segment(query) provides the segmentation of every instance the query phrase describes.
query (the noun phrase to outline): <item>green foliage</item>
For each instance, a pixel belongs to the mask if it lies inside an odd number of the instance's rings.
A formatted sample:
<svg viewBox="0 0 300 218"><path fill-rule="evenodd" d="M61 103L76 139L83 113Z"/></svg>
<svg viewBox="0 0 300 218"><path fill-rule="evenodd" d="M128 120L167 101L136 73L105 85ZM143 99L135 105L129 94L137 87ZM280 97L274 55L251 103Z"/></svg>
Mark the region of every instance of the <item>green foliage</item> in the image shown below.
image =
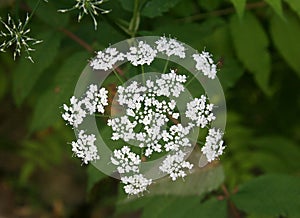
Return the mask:
<svg viewBox="0 0 300 218"><path fill-rule="evenodd" d="M89 56L86 52L78 52L69 57L65 61L54 77L53 80L53 84L49 90L48 90L40 96L36 104L32 120L30 127L30 131L34 131L43 129L54 124L61 119L61 108L64 103L67 103L71 95L73 94L74 88L79 77L86 64L86 61Z"/></svg>
<svg viewBox="0 0 300 218"><path fill-rule="evenodd" d="M239 17L242 18L243 16L246 4L246 0L231 0L231 1L235 8Z"/></svg>
<svg viewBox="0 0 300 218"><path fill-rule="evenodd" d="M90 192L95 185L97 183L103 179L107 177L107 175L106 175L100 171L95 167L93 165L89 165L87 168L88 183L87 184L87 191Z"/></svg>
<svg viewBox="0 0 300 218"><path fill-rule="evenodd" d="M250 72L254 74L255 79L257 83L266 94L271 94L271 91L269 87L269 81L271 69L271 58L267 48L269 44L269 41L265 32L258 19L250 13L247 13L241 21L236 16L232 16L230 22L230 27L234 45L238 58L242 61L245 66Z"/></svg>
<svg viewBox="0 0 300 218"><path fill-rule="evenodd" d="M239 209L248 213L253 214L264 216L265 215L278 216L282 216L291 218L295 218L299 216L300 200L300 179L297 177L288 176L284 175L266 175L252 180L245 184L241 186L236 194L232 196L232 200Z"/></svg>
<svg viewBox="0 0 300 218"><path fill-rule="evenodd" d="M285 17L283 15L282 5L282 1L280 0L265 0L274 10L281 18Z"/></svg>
<svg viewBox="0 0 300 218"><path fill-rule="evenodd" d="M141 11L141 15L151 18L158 17L156 16L160 16L165 12L166 12L171 8L175 6L180 0L167 0L163 1L157 0L150 0L145 2Z"/></svg>
<svg viewBox="0 0 300 218"><path fill-rule="evenodd" d="M300 17L300 2L296 0L285 0L286 3L290 6L293 11L295 11Z"/></svg>
<svg viewBox="0 0 300 218"><path fill-rule="evenodd" d="M59 50L59 46L61 41L61 35L53 31L48 31L36 37L44 40L42 44L35 46L37 51L33 52L32 57L35 63L31 63L25 58L21 58L21 59L13 73L13 94L16 104L19 105L23 102L25 98L29 95L33 88L36 83L42 74L53 62Z"/></svg>
<svg viewBox="0 0 300 218"><path fill-rule="evenodd" d="M180 180L175 181L171 183L169 178L164 178L157 181L151 186L149 188L149 195L177 195L181 196L188 195L199 195L199 196L216 189L221 185L224 180L224 175L223 170L221 166L209 166L203 169L197 167L196 170L190 175L184 179L184 183Z"/></svg>
<svg viewBox="0 0 300 218"><path fill-rule="evenodd" d="M299 18L291 14L287 14L285 20L283 20L277 17L278 16L273 16L271 22L271 30L272 38L276 47L280 53L286 61L295 72L300 76L300 61L299 63L300 49L299 41L300 33L300 25Z"/></svg>

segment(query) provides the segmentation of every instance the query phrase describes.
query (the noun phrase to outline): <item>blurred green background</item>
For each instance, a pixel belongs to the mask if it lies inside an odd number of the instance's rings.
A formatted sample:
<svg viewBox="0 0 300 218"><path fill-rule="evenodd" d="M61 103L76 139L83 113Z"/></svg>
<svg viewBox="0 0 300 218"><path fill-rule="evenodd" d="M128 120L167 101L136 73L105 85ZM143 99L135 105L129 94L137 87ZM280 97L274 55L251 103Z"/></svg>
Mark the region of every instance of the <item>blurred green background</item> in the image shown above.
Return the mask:
<svg viewBox="0 0 300 218"><path fill-rule="evenodd" d="M100 6L106 9L112 9L111 13L97 16L98 28L95 32L91 17L85 16L80 23L77 22L78 10L67 13L57 13L58 9L73 7L75 1L64 0L57 1L42 2L29 24L31 37L44 40L32 54L35 64L22 57L14 61L12 57L12 49L0 54L0 217L141 217L145 218L176 217L210 217L214 218L225 217L271 218L276 217L300 217L300 118L300 0L268 0L262 1L238 0L109 0ZM167 191L168 184L163 184L144 196L136 199L128 199L120 187L118 181L100 173L91 166L82 166L79 159L72 157L70 142L74 139L74 134L64 123L61 117L61 105L71 97L78 77L87 63L94 55L94 51L103 49L117 42L131 37L145 35L170 35L200 51L205 49L213 54L219 68L218 76L223 86L227 103L228 114L225 141L228 146L220 161L213 163L191 176L181 187ZM0 15L5 22L8 13L15 18L25 19L26 13L31 11L38 0L0 0ZM0 30L5 30L2 24Z"/></svg>

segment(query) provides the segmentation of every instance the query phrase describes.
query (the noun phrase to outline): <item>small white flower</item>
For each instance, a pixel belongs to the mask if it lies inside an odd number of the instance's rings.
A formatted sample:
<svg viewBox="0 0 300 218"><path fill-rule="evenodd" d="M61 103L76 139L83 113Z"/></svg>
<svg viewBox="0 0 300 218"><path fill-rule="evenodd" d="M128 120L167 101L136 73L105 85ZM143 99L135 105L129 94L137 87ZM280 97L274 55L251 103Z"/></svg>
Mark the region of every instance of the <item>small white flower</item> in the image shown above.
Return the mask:
<svg viewBox="0 0 300 218"><path fill-rule="evenodd" d="M196 126L203 128L213 121L216 117L214 115L212 111L213 107L213 104L208 104L207 102L207 98L203 95L202 94L200 98L196 98L187 104L187 109L185 113L186 117L191 119L191 120L195 122Z"/></svg>
<svg viewBox="0 0 300 218"><path fill-rule="evenodd" d="M223 146L224 141L222 140L223 134L223 133L220 129L212 128L213 129L209 129L209 132L206 138L206 140L205 144L202 148L201 150L206 157L209 163L210 162L214 160L221 155L222 155L225 148L225 146Z"/></svg>
<svg viewBox="0 0 300 218"><path fill-rule="evenodd" d="M97 85L95 85L91 84L84 95L80 100L78 99L74 96L71 97L70 102L71 106L67 106L65 103L62 108L66 111L62 114L63 119L66 121L71 125L76 128L83 122L83 118L85 118L87 114L91 115L96 112L98 112L102 114L104 113L104 106L107 106L108 104L107 96L108 92L105 88L98 89Z"/></svg>
<svg viewBox="0 0 300 218"><path fill-rule="evenodd" d="M119 52L116 48L108 48L103 51L98 51L97 54L96 58L93 59L90 64L91 67L96 70L104 70L106 71L114 68L112 67L119 61L123 61L124 59L124 54Z"/></svg>
<svg viewBox="0 0 300 218"><path fill-rule="evenodd" d="M82 100L84 104L87 111L90 115L96 112L96 111L102 114L104 113L104 106L107 106L108 104L108 91L104 88L98 89L97 85L91 84L85 94L85 96Z"/></svg>
<svg viewBox="0 0 300 218"><path fill-rule="evenodd" d="M69 107L65 104L63 105L63 109L66 111L62 114L62 118L72 126L77 128L79 124L80 124L83 122L83 118L87 115L86 111L82 108L83 102L78 100L75 96L72 96L70 100L70 102L71 106Z"/></svg>
<svg viewBox="0 0 300 218"><path fill-rule="evenodd" d="M162 164L159 168L161 171L166 173L170 175L171 179L174 181L179 177L184 178L186 175L185 170L191 170L193 166L194 165L184 160L185 155L180 149L179 151L172 155L167 155Z"/></svg>
<svg viewBox="0 0 300 218"><path fill-rule="evenodd" d="M208 52L202 51L202 53L200 54L193 54L193 57L196 62L196 69L203 72L204 75L211 79L215 79L217 71L217 67L213 60L212 59L212 55Z"/></svg>
<svg viewBox="0 0 300 218"><path fill-rule="evenodd" d="M134 66L143 65L145 64L150 65L156 56L157 51L154 49L148 44L142 41L139 41L137 47L130 47L130 51L126 54L128 61L130 61Z"/></svg>
<svg viewBox="0 0 300 218"><path fill-rule="evenodd" d="M152 180L150 179L145 178L142 174L136 174L132 176L127 176L121 177L121 182L126 185L124 187L125 193L127 193L129 195L136 195L142 193L147 190L147 187L152 184Z"/></svg>
<svg viewBox="0 0 300 218"><path fill-rule="evenodd" d="M34 61L30 55L30 52L35 50L34 49L30 47L36 44L38 44L42 42L42 40L37 40L28 36L30 29L26 29L26 25L27 26L29 21L29 17L27 13L27 15L24 24L19 20L17 25L14 20L11 18L9 14L8 15L8 19L7 24L0 18L1 23L2 23L8 32L4 33L6 32L1 31L0 33L0 37L2 37L6 38L2 44L0 46L0 51L3 52L9 47L14 46L14 50L13 57L15 61L17 55L20 56L22 49L23 48L27 54L27 58L32 62Z"/></svg>
<svg viewBox="0 0 300 218"><path fill-rule="evenodd" d="M101 157L99 157L97 148L95 145L96 138L94 134L87 135L83 130L80 130L79 132L77 141L73 141L71 144L72 146L72 150L76 156L82 160L84 164L88 164L91 161L97 160Z"/></svg>
<svg viewBox="0 0 300 218"><path fill-rule="evenodd" d="M155 42L157 45L156 49L160 52L165 53L169 58L172 54L181 58L185 58L185 50L186 50L182 43L181 43L174 39L170 38L168 39L164 36Z"/></svg>
<svg viewBox="0 0 300 218"><path fill-rule="evenodd" d="M78 22L80 22L82 18L83 18L85 14L89 14L92 18L94 23L95 31L97 28L97 22L95 16L98 16L98 10L101 14L105 14L110 12L110 10L106 10L99 7L104 1L105 0L76 0L76 4L72 7L68 9L64 9L58 10L58 11L63 13L74 10L76 9L80 11L78 17Z"/></svg>
<svg viewBox="0 0 300 218"><path fill-rule="evenodd" d="M140 157L136 154L132 152L128 146L124 146L119 150L114 150L113 157L111 157L111 160L113 164L117 166L117 169L120 174L132 172L139 172L139 167L138 167L141 162L141 161Z"/></svg>
<svg viewBox="0 0 300 218"><path fill-rule="evenodd" d="M159 96L174 97L179 97L180 93L184 91L185 89L183 85L184 82L186 82L186 76L184 75L177 75L175 72L175 70L171 70L171 72L166 74L162 74L161 78L156 80L157 88L155 91L155 94Z"/></svg>

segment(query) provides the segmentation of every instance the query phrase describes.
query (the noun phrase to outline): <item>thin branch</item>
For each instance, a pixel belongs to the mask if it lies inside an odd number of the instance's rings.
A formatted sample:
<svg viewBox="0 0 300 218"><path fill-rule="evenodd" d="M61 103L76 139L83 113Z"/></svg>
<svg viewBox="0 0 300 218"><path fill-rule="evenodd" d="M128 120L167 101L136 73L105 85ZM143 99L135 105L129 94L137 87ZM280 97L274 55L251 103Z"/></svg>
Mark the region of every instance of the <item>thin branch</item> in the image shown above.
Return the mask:
<svg viewBox="0 0 300 218"><path fill-rule="evenodd" d="M227 200L229 208L229 211L232 216L232 217L237 218L241 218L241 217L238 210L235 205L234 205L232 201L230 201L230 194L225 185L223 184L222 183L221 187L223 191L224 195Z"/></svg>
<svg viewBox="0 0 300 218"><path fill-rule="evenodd" d="M70 38L76 42L84 48L89 52L92 53L94 51L92 47L87 43L73 33L68 30L64 28L62 28L58 29Z"/></svg>

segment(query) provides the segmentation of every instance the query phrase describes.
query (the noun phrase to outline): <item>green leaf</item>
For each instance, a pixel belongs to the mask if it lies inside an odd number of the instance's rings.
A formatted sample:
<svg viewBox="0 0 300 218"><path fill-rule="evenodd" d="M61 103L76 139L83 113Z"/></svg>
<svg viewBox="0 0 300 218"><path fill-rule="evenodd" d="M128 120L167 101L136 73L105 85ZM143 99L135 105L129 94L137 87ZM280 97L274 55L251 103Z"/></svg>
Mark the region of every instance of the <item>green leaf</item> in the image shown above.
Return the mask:
<svg viewBox="0 0 300 218"><path fill-rule="evenodd" d="M282 7L281 0L265 0L273 9L282 19L284 17Z"/></svg>
<svg viewBox="0 0 300 218"><path fill-rule="evenodd" d="M35 47L36 51L32 52L32 57L35 63L31 63L29 60L24 57L21 58L13 74L13 96L16 104L20 105L29 94L32 90L35 84L41 75L44 71L44 70L48 68L54 60L58 52L59 47L61 39L61 35L51 31L48 31L36 37L37 39L41 39L44 41Z"/></svg>
<svg viewBox="0 0 300 218"><path fill-rule="evenodd" d="M199 197L184 197L164 196L158 196L160 197L152 198L152 201L148 203L146 207L144 208L142 218L158 218L165 217L180 218L185 217L185 215L192 207L196 207L197 204L200 205L200 201Z"/></svg>
<svg viewBox="0 0 300 218"><path fill-rule="evenodd" d="M39 5L37 11L36 9L35 15L44 22L49 25L55 28L56 30L58 27L62 27L67 25L69 17L69 14L67 13L63 13L57 12L58 8L55 7L55 2L51 1L48 1L47 3L43 1L41 1ZM37 2L37 0L29 0L28 3L31 7L32 9L36 6Z"/></svg>
<svg viewBox="0 0 300 218"><path fill-rule="evenodd" d="M233 202L234 202L238 209L250 214L263 215L282 216L286 217L293 218L299 217L300 199L300 178L286 175L267 175L251 180L247 183L241 186L236 194L232 198Z"/></svg>
<svg viewBox="0 0 300 218"><path fill-rule="evenodd" d="M287 3L291 8L293 10L298 14L299 17L300 15L300 1L298 0L285 0L286 3L287 1Z"/></svg>
<svg viewBox="0 0 300 218"><path fill-rule="evenodd" d="M61 107L64 103L68 103L68 100L73 94L74 89L77 81L86 63L89 56L87 52L78 52L69 57L65 62L58 72L54 79L54 84L52 89L46 91L38 100L34 109L32 121L30 126L30 130L33 131L48 127L58 121L61 117Z"/></svg>
<svg viewBox="0 0 300 218"><path fill-rule="evenodd" d="M288 14L286 16L286 21L284 21L277 16L274 16L271 21L271 35L275 45L277 49L291 68L300 76L300 63L299 59L300 55L300 46L299 42L300 36L300 23L298 18L292 15Z"/></svg>
<svg viewBox="0 0 300 218"><path fill-rule="evenodd" d="M227 202L224 200L218 200L215 198L204 202L204 203L194 205L190 210L185 213L183 217L195 218L204 217L223 218L227 218Z"/></svg>
<svg viewBox="0 0 300 218"><path fill-rule="evenodd" d="M165 1L157 0L149 0L145 2L141 11L141 15L144 16L151 18L153 18L159 16L160 16L165 12L170 11L168 10L172 8L181 0L163 0Z"/></svg>
<svg viewBox="0 0 300 218"><path fill-rule="evenodd" d="M99 170L91 164L89 164L87 168L87 191L90 192L95 184L103 179L107 177L107 175L106 175Z"/></svg>
<svg viewBox="0 0 300 218"><path fill-rule="evenodd" d="M132 12L134 7L134 0L119 0L120 3L124 10L125 9L127 11L128 11Z"/></svg>
<svg viewBox="0 0 300 218"><path fill-rule="evenodd" d="M179 179L173 182L170 178L166 177L156 181L154 184L149 187L149 192L147 195L151 196L152 195L178 195L182 196L189 195L201 195L214 190L219 187L224 180L224 175L223 168L219 165L220 166L209 165L203 168L199 168L196 164L194 173L192 173L187 175L183 182Z"/></svg>
<svg viewBox="0 0 300 218"><path fill-rule="evenodd" d="M222 85L222 88L225 90L234 86L241 77L243 75L244 71L242 67L237 61L232 58L229 57L224 60L224 63L217 75Z"/></svg>
<svg viewBox="0 0 300 218"><path fill-rule="evenodd" d="M246 0L231 0L231 1L235 8L239 17L241 18L243 17L246 4Z"/></svg>
<svg viewBox="0 0 300 218"><path fill-rule="evenodd" d="M255 81L263 91L269 96L272 92L269 86L269 80L271 68L271 60L270 55L267 48L269 44L269 41L265 32L263 28L256 17L250 13L247 13L242 20L239 20L237 16L232 16L230 20L230 27L234 45L238 58L242 61L245 66L250 72L254 74Z"/></svg>
<svg viewBox="0 0 300 218"><path fill-rule="evenodd" d="M134 201L123 205L119 205L118 208L122 207L122 211L118 211L118 214L131 211L135 211L143 208L142 218L157 218L164 217L181 218L185 217L192 218L207 217L220 218L227 217L227 201L220 201L216 199L210 199L202 203L201 204L202 197L194 196L156 196L154 197L144 197L141 199L137 199Z"/></svg>
<svg viewBox="0 0 300 218"><path fill-rule="evenodd" d="M222 19L216 18L210 18L212 19L208 19L200 24L196 23L187 23L183 25L178 24L176 21L172 20L165 21L165 23L161 23L161 24L156 26L156 29L150 34L153 35L153 34L164 35L174 37L180 41L181 41L195 48L195 49L202 50L204 49L206 45L203 40L206 36L207 38L212 35L217 28L224 25L224 21Z"/></svg>

